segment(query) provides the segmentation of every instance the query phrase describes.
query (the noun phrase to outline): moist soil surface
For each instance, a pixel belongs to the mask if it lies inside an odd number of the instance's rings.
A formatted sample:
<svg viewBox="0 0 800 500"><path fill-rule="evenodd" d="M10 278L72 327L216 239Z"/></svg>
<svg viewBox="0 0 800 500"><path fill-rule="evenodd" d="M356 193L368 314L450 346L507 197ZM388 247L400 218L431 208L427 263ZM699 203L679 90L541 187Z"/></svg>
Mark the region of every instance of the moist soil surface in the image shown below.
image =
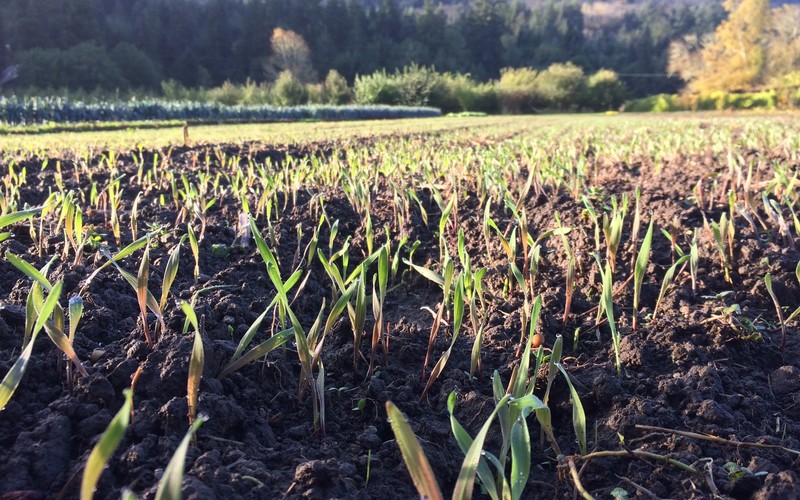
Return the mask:
<svg viewBox="0 0 800 500"><path fill-rule="evenodd" d="M396 403L419 438L446 497L453 490L464 455L452 435L446 401L451 391L457 394L455 415L474 437L494 407L491 377L496 370L505 385L519 362L521 292L503 294L510 268L497 238L486 249L481 202L469 187L460 189L458 209L446 227L452 254L461 228L474 265L486 267L487 319L479 375L469 379L474 333L467 323L455 342L447 366L423 399L423 368L433 317L443 291L401 260L383 309L389 335L388 352L377 351L374 373L368 374L370 343L365 337L355 371L353 367L353 334L346 314L332 327L320 355L325 367L325 430L314 430L310 390L299 396L300 366L293 341L226 377L218 376L249 327L277 295L256 246L237 235L241 204L229 192L207 211L196 282L193 275L194 257L186 241L161 332L152 313L147 320L157 340L151 349L145 341L136 292L111 265L86 280L106 259L88 247L81 263L73 263L74 254L54 260L47 278L64 281L63 303L80 292L86 307L73 344L89 375L67 378L64 358L45 334L39 336L23 380L0 417L0 492L3 498L77 498L87 456L125 400L123 394L140 368L135 386L133 419L99 482L96 498L118 498L125 487L143 498L154 498L159 479L188 428L187 380L194 335L183 332L184 315L173 301L195 299L206 357L198 410L208 416L186 458L184 498L413 498L417 495L386 417L385 402ZM572 424L573 405L564 377L556 378L549 402L560 458L530 417L533 465L524 498L575 498L574 482L566 465L572 457L584 488L599 498L610 498L615 487L640 498L797 498L800 457L779 447L800 450L800 347L796 321L787 325L785 349L777 314L762 278L770 271L778 300L791 311L800 303L800 291L794 273L800 254L774 234L754 232L738 217L730 284L725 278L715 243L703 233L703 217L717 221L727 206L710 182L702 183L704 207L686 202L692 188L704 179L724 179L728 169L710 152L704 155L674 155L657 175L651 167L600 162L592 181L599 193L631 196L641 184L643 213L640 242L651 213L657 227L674 233L685 252L692 235L672 227L701 228L698 281L694 290L688 268L681 272L652 317L662 277L678 256L657 228L649 269L644 281L637 328L633 331L632 285L622 286L614 298L623 373L617 374L609 327L595 324L601 286L594 263L594 225L570 193L536 185L524 202L532 236L554 228L553 212L558 212L577 260L577 281L568 320L564 324L566 255L559 236L545 240L535 288L544 304L538 327L547 352L561 334L564 342L563 363L581 399L587 422L589 451L624 453L581 460ZM331 304L331 281L316 258L306 267L304 253L319 219L320 197L329 221L339 220L334 252L351 236L351 261L358 263L368 253L364 217L354 209L342 189L307 187L295 194L277 193L281 215L270 223L284 280L300 264L304 282L291 307L307 330L324 304ZM376 247L387 240L382 228L388 224L394 250L403 236L423 242L413 255L414 262L439 271L438 223L441 211L425 187L417 191L429 221L413 208L406 222L398 223L391 191L379 181L373 192L371 212ZM24 328L24 306L32 282L5 259L0 261L0 372L6 373L20 354ZM186 224L171 232L180 214L166 189L144 192L138 202L139 235L159 223L169 230L152 241L150 289L158 298L169 250L180 243ZM51 214L41 243L27 222L15 225L0 250L22 256L38 269L64 250L65 242ZM42 171L42 160L28 159L21 200L35 207L57 181L53 161ZM278 167L285 156L325 158L337 153L330 143L296 148L248 147L254 161ZM116 157L123 185L121 246L132 241L129 212L138 189L133 183L138 168L132 157ZM627 280L636 249L630 246L632 212L629 208L614 276L615 289ZM171 151L172 167L196 179L193 163L207 153L202 146ZM84 224L94 226L114 254L117 250L106 212L85 210ZM89 191L91 184L66 158L61 166L64 189ZM450 344L452 331L444 325L434 342L428 371ZM279 316L269 312L251 346L281 330ZM668 462L634 456L633 451L647 451L692 467L696 474ZM135 275L143 252L139 250L119 264ZM485 445L497 454L502 440L496 422ZM507 211L497 203L491 209L502 230L510 223ZM330 226L323 223L318 246L327 255ZM239 146L216 148L231 157L244 153ZM103 189L110 176L100 170L93 180ZM547 377L543 367L536 394L542 397ZM672 431L717 436L718 442ZM264 236L270 231L262 216L256 223ZM370 307L366 325L371 333L373 320Z"/></svg>

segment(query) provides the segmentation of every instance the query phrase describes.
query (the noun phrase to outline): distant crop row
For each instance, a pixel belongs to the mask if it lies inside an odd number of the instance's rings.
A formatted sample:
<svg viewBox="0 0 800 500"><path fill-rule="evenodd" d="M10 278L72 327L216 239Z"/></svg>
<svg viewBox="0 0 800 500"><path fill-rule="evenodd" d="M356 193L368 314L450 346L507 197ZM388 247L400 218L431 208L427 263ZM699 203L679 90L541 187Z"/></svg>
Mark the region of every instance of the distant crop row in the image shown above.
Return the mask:
<svg viewBox="0 0 800 500"><path fill-rule="evenodd" d="M131 121L142 120L177 120L260 121L337 120L357 120L426 117L438 117L441 113L437 108L376 105L364 106L327 106L317 105L282 107L268 105L230 106L217 103L175 102L156 100L87 103L60 98L30 98L0 97L0 123L13 124L31 124L49 122Z"/></svg>

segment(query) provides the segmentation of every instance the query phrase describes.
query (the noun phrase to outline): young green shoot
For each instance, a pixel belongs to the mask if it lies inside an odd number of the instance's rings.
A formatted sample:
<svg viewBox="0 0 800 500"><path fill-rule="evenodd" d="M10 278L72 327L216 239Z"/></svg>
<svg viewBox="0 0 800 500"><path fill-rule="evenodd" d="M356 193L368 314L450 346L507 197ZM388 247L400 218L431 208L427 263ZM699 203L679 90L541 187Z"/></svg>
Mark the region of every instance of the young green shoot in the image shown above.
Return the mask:
<svg viewBox="0 0 800 500"><path fill-rule="evenodd" d="M408 424L405 415L390 401L386 401L386 408L387 414L394 435L407 469L419 494L421 499L430 500L443 500L443 495L427 458L418 440ZM464 498L471 498L466 496Z"/></svg>
<svg viewBox="0 0 800 500"><path fill-rule="evenodd" d="M206 415L201 414L193 422L173 455L164 471L162 478L157 489L155 499L158 500L180 500L182 497L182 487L186 457L190 443L196 441L196 433L200 426L209 419Z"/></svg>
<svg viewBox="0 0 800 500"><path fill-rule="evenodd" d="M637 315L639 307L640 292L644 277L649 264L650 252L652 240L654 222L651 218L647 232L640 248L635 262L634 273L633 319L632 327L634 332L637 328Z"/></svg>
<svg viewBox="0 0 800 500"><path fill-rule="evenodd" d="M772 283L772 278L770 273L767 273L764 278L764 282L768 292L774 304L780 325L782 334L781 351L785 351L787 334L786 327L786 323L784 320L782 309L779 301L774 291Z"/></svg>
<svg viewBox="0 0 800 500"><path fill-rule="evenodd" d="M691 257L688 255L684 255L677 260L666 272L661 285L660 292L653 310L652 319L656 318L659 307L663 299L666 295L667 291L674 280L677 268Z"/></svg>
<svg viewBox="0 0 800 500"><path fill-rule="evenodd" d="M128 427L133 406L133 393L127 388L123 392L126 401L111 421L98 442L92 450L88 458L81 484L80 493L80 500L91 500L95 493L96 487L102 473L111 457L121 441Z"/></svg>
<svg viewBox="0 0 800 500"><path fill-rule="evenodd" d="M180 304L181 308L194 329L194 338L192 351L189 366L189 373L187 383L187 394L188 416L190 426L194 423L197 413L199 394L199 389L202 378L204 365L204 351L203 342L196 314L192 307L183 300Z"/></svg>
<svg viewBox="0 0 800 500"><path fill-rule="evenodd" d="M63 285L63 281L58 281L52 288L37 314L34 310L33 315L27 315L26 322L33 321L33 325L31 329L31 336L29 341L12 367L5 376L0 386L0 411L4 409L10 399L18 387L21 381L28 363L30 359L35 341L39 333L46 323L48 319L53 312L58 303Z"/></svg>

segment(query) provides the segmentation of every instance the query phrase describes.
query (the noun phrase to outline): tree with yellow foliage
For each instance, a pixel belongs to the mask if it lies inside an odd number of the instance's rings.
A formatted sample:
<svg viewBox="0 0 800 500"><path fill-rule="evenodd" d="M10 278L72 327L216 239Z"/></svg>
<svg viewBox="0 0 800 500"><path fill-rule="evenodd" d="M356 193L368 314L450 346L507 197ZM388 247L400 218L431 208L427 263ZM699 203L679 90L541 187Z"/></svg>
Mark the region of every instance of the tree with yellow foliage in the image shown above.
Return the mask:
<svg viewBox="0 0 800 500"><path fill-rule="evenodd" d="M701 51L704 69L690 85L691 90L699 92L719 90L727 91L748 89L754 85L760 83L765 61L765 46L771 23L769 0L725 0L723 6L730 13L728 19L719 25L714 34L714 39Z"/></svg>
<svg viewBox="0 0 800 500"><path fill-rule="evenodd" d="M316 73L312 65L309 47L303 37L296 32L278 27L273 32L270 40L272 53L265 66L265 72L268 80L276 80L283 71L290 71L293 76L301 82L306 83L316 81Z"/></svg>

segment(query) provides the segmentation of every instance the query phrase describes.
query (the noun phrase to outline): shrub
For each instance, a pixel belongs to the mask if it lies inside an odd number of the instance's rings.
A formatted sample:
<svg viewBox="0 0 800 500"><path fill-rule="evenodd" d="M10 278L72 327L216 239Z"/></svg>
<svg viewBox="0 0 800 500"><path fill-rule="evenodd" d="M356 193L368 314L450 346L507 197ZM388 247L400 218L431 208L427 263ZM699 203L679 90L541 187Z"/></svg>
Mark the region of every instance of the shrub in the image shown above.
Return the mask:
<svg viewBox="0 0 800 500"><path fill-rule="evenodd" d="M676 109L674 104L673 97L667 94L659 94L627 102L625 106L625 111L630 112L660 112L675 111Z"/></svg>
<svg viewBox="0 0 800 500"><path fill-rule="evenodd" d="M497 95L502 113L508 113L515 114L534 111L535 107L538 103L537 87L536 82L538 74L533 68L505 68L501 70L501 76L497 86Z"/></svg>
<svg viewBox="0 0 800 500"><path fill-rule="evenodd" d="M571 63L554 63L536 76L535 83L535 93L544 107L561 111L565 110L574 111L580 109L586 94L586 80L583 69Z"/></svg>
<svg viewBox="0 0 800 500"><path fill-rule="evenodd" d="M276 105L283 106L297 106L308 102L308 91L305 85L296 78L290 70L284 70L279 75L273 86L272 91L273 100Z"/></svg>
<svg viewBox="0 0 800 500"><path fill-rule="evenodd" d="M620 80L616 72L605 69L601 69L588 78L586 84L586 106L594 110L601 111L618 109L624 102L626 93L624 85Z"/></svg>
<svg viewBox="0 0 800 500"><path fill-rule="evenodd" d="M206 93L208 100L227 105L232 105L241 104L244 100L244 96L243 87L236 85L229 81L225 81L220 87L209 89Z"/></svg>
<svg viewBox="0 0 800 500"><path fill-rule="evenodd" d="M339 73L333 69L328 72L323 85L323 102L327 104L338 105L347 104L351 99L351 92L346 79Z"/></svg>
<svg viewBox="0 0 800 500"><path fill-rule="evenodd" d="M385 70L381 70L370 75L357 75L354 84L354 90L356 103L361 104L377 104L396 105L400 103L400 90L396 80L388 75Z"/></svg>

